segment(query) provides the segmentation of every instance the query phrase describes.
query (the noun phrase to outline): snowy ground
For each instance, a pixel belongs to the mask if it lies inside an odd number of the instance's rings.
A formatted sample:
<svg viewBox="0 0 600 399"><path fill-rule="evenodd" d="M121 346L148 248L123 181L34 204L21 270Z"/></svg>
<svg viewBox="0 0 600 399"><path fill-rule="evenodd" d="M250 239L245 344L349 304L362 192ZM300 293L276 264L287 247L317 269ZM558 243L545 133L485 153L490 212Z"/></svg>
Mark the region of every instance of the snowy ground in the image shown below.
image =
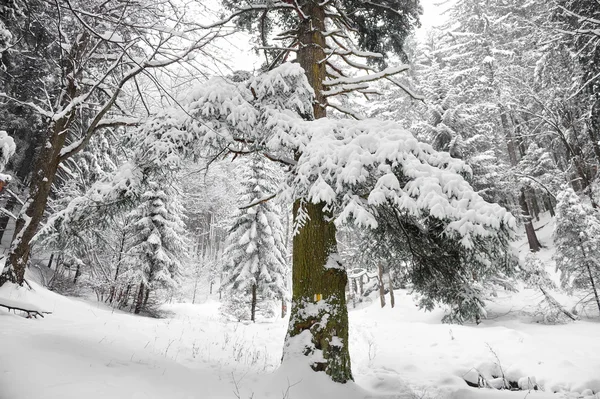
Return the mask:
<svg viewBox="0 0 600 399"><path fill-rule="evenodd" d="M521 398L600 398L600 320L596 317L562 325L545 325L536 323L532 314L542 295L532 290L524 290L517 294L502 291L489 305L489 318L479 325L441 325L442 309L427 314L417 309L407 291L396 290L396 308L380 308L377 301L350 312L350 340L355 384L333 384L323 375L289 365L278 369L287 321L281 319L252 324L230 323L219 315L217 301L209 298L203 305L175 304L165 306L171 315L164 319L153 319L116 311L94 302L60 296L32 283L34 291L7 286L0 288L0 298L30 304L53 313L42 319L27 319L0 309L0 399L20 399L191 398L289 399L320 398L450 398L454 399ZM537 383L544 391L500 391L468 387L464 380L481 374L490 380L503 372L509 380L520 381L522 388ZM551 225L539 230L542 241L547 239ZM550 259L550 251L544 251L541 258ZM566 296L556 296L562 301L569 301Z"/></svg>
<svg viewBox="0 0 600 399"><path fill-rule="evenodd" d="M172 317L164 319L152 319L119 312L94 303L65 298L35 285L35 292L1 288L0 296L34 304L53 313L42 319L30 320L0 310L0 399L51 398L225 398L284 398L289 385L288 398L350 398L355 397L438 398L524 398L527 392L498 392L469 388L463 380L476 370L483 374L493 374L499 362L509 380L534 379L545 389L545 393L531 392L530 398L582 397L581 393L588 389L600 392L600 322L584 320L564 325L549 326L527 321L524 311L541 298L529 289L517 295L499 296L491 306L490 319L477 326L446 325L439 323L443 311L423 313L416 308L411 297L404 291L396 291L396 308L379 308L377 303L350 312L352 360L356 384L338 386L319 376L294 370L275 370L279 362L286 325L284 320L251 324L225 322L219 315L216 300L199 305L183 304L168 305ZM572 395L554 395L551 391L573 391Z"/></svg>

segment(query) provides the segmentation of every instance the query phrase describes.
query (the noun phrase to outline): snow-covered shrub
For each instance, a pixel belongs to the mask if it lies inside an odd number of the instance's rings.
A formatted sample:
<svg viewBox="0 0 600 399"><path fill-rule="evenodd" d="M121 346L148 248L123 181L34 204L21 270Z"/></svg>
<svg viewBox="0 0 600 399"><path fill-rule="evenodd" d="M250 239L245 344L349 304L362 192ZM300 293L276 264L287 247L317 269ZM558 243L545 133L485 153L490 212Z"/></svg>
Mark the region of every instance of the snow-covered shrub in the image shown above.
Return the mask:
<svg viewBox="0 0 600 399"><path fill-rule="evenodd" d="M530 252L526 255L524 263L519 267L521 268L519 276L530 288L537 288L541 287L548 288L555 288L555 285L546 270L544 264L535 253Z"/></svg>
<svg viewBox="0 0 600 399"><path fill-rule="evenodd" d="M235 321L245 321L250 320L251 316L250 295L248 294L242 295L238 292L232 295L226 295L220 307L221 313L231 318Z"/></svg>

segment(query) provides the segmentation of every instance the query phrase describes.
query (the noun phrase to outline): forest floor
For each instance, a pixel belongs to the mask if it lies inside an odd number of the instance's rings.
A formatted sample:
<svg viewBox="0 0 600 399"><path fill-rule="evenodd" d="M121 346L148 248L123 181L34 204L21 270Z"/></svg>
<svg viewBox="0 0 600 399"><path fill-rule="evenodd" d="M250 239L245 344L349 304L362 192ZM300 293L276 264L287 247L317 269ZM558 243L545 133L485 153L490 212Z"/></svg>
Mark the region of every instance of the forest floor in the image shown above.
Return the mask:
<svg viewBox="0 0 600 399"><path fill-rule="evenodd" d="M111 309L100 303L57 295L32 282L33 291L8 285L0 288L0 298L27 304L52 312L44 318L27 319L0 308L0 399L117 399L175 399L210 398L267 399L450 398L454 399L521 398L533 399L562 398L600 399L600 318L581 315L580 321L555 325L537 324L536 308L543 294L526 288L517 293L502 291L488 303L488 318L478 325L442 325L443 308L426 313L417 309L411 294L404 290L395 290L396 306L380 308L377 297L350 311L350 345L355 383L342 385L331 383L326 376L290 364L279 367L287 324L285 319L264 320L253 324L227 321L220 314L218 300L209 297L201 304L170 304L163 307L168 316L161 319L142 317ZM511 391L469 387L464 379L476 382L479 374L493 385L493 376L503 375L525 390ZM555 293L557 299L571 307L576 299ZM541 254L549 260L550 249Z"/></svg>

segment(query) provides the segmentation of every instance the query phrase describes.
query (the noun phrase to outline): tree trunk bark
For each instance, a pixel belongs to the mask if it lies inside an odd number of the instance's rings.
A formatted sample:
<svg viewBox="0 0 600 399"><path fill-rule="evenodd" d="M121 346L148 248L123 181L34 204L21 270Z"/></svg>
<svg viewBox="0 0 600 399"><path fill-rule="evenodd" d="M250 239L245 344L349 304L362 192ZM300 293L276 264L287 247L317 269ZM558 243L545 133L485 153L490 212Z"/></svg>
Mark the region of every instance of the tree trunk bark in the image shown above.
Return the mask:
<svg viewBox="0 0 600 399"><path fill-rule="evenodd" d="M390 300L390 304L391 308L394 308L395 304L395 300L393 288L393 284L391 270L388 274L388 276L389 282L388 280L389 286Z"/></svg>
<svg viewBox="0 0 600 399"><path fill-rule="evenodd" d="M251 297L251 321L254 322L256 321L255 317L256 313L257 295L257 288L256 284L252 284Z"/></svg>
<svg viewBox="0 0 600 399"><path fill-rule="evenodd" d="M378 266L379 285L380 297L381 306L382 308L386 306L385 297L385 290L383 278L383 267L380 263Z"/></svg>
<svg viewBox="0 0 600 399"><path fill-rule="evenodd" d="M501 124L504 132L510 163L513 166L517 165L518 161L515 140L512 132L509 126L508 111L504 105L500 104L498 106L500 113Z"/></svg>
<svg viewBox="0 0 600 399"><path fill-rule="evenodd" d="M596 302L598 307L599 313L600 315L600 299L596 286L589 264L586 264L587 269L590 281L594 294Z"/></svg>
<svg viewBox="0 0 600 399"><path fill-rule="evenodd" d="M143 308L146 309L150 293L150 288L146 288L145 291L144 299L143 304Z"/></svg>
<svg viewBox="0 0 600 399"><path fill-rule="evenodd" d="M293 285L292 307L284 357L288 356L292 358L299 353L291 353L292 349L302 348L301 354L307 356L311 367L316 371L325 371L335 382L346 382L352 378L350 359L348 348L348 318L345 294L347 275L340 262L336 252L335 225L324 218L323 204L303 204L308 215L309 219L297 235L293 237L293 267L292 271ZM294 215L297 217L301 201L297 200L294 205ZM299 343L294 343L296 336Z"/></svg>
<svg viewBox="0 0 600 399"><path fill-rule="evenodd" d="M530 249L532 252L536 252L540 250L541 246L539 242L532 223L530 214L525 195L524 189L521 189L520 199L519 200L522 212L522 216Z"/></svg>
<svg viewBox="0 0 600 399"><path fill-rule="evenodd" d="M337 254L336 228L330 214L324 210L325 203L313 204L298 198L293 207L294 222L298 222L298 215L300 210L307 213L309 219L293 238L293 266L292 273L293 289L290 321L282 360L298 358L298 354L306 356L312 369L316 371L325 371L333 381L342 383L352 380L348 335L348 317L345 294L347 275ZM326 101L323 95L323 82L326 76L325 63L325 12L323 7L318 0L308 0L302 8L305 17L298 26L298 35L299 43L297 57L315 94L313 109L314 119L326 117L325 105Z"/></svg>
<svg viewBox="0 0 600 399"><path fill-rule="evenodd" d="M359 291L361 298L364 294L364 289L363 276L361 275L359 279Z"/></svg>
<svg viewBox="0 0 600 399"><path fill-rule="evenodd" d="M76 284L77 282L77 281L81 275L81 266L79 263L76 268L75 275L73 280L73 284Z"/></svg>
<svg viewBox="0 0 600 399"><path fill-rule="evenodd" d="M56 119L47 117L47 127L45 133L40 139L41 145L32 170L28 196L19 213L5 268L0 277L0 286L7 282L11 282L19 285L23 284L25 271L29 260L31 246L31 242L43 217L54 179L61 160L61 152L65 144L70 126L75 116L76 107L63 114L55 114ZM85 52L85 49L90 32L84 31L79 37L77 42L71 44L70 58L64 60L65 79L61 90L57 97L58 111L64 110L77 95L78 89L76 78L78 63Z"/></svg>
<svg viewBox="0 0 600 399"><path fill-rule="evenodd" d="M144 297L145 289L145 284L142 282L139 287L138 293L136 301L134 313L139 314L143 308Z"/></svg>

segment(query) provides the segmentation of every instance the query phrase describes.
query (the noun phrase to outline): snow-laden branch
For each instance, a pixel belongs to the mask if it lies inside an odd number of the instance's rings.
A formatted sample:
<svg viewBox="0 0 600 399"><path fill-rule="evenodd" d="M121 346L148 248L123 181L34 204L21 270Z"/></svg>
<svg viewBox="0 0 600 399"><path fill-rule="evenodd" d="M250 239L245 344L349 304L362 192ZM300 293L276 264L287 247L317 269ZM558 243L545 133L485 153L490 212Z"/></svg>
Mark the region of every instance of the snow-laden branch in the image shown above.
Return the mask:
<svg viewBox="0 0 600 399"><path fill-rule="evenodd" d="M277 193L268 195L265 196L257 199L253 201L248 204L238 207L238 209L242 210L251 208L252 207L262 204L274 198L279 194Z"/></svg>
<svg viewBox="0 0 600 399"><path fill-rule="evenodd" d="M390 67L378 72L366 75L355 77L343 77L336 79L326 80L322 83L326 86L330 86L352 84L358 84L371 82L383 79L406 71L410 68L409 65L402 65L395 67Z"/></svg>
<svg viewBox="0 0 600 399"><path fill-rule="evenodd" d="M498 234L503 234L517 226L514 217L500 205L487 203L469 184L462 175L471 175L470 166L446 153L435 151L430 145L418 142L412 134L395 123L368 119L354 121L347 119L311 119L313 92L299 64L287 63L247 82L233 83L220 78L212 79L193 89L181 104L181 108L165 109L139 127L135 157L108 180L95 184L88 197L101 202L122 197L140 196L149 172L159 176L180 167L184 157L194 154L195 148L240 148L240 153L262 152L267 158L295 159L282 194L288 198L303 198L314 203L325 202L339 224L349 222L372 228L378 227L377 208L390 205L401 214L416 218L435 218L444 224L446 234L456 237L466 247L470 247L480 240L493 239Z"/></svg>
<svg viewBox="0 0 600 399"><path fill-rule="evenodd" d="M53 113L42 108L36 104L32 102L27 102L21 101L13 97L6 94L7 93L0 92L0 98L5 98L8 100L16 103L30 108L42 116L47 118L51 118L53 115Z"/></svg>
<svg viewBox="0 0 600 399"><path fill-rule="evenodd" d="M131 68L129 72L122 78L116 86L112 96L104 103L88 127L83 137L61 150L61 156L60 160L62 161L72 156L84 148L89 141L96 130L107 125L107 121L103 119L116 101L124 85L139 74L148 69L155 68L163 68L183 60L193 52L205 46L211 39L215 37L216 33L208 33L190 45L186 49L171 57L160 60L154 59L150 59L137 63L136 67ZM122 126L132 122L131 120L124 120ZM115 119L114 123L118 122Z"/></svg>

